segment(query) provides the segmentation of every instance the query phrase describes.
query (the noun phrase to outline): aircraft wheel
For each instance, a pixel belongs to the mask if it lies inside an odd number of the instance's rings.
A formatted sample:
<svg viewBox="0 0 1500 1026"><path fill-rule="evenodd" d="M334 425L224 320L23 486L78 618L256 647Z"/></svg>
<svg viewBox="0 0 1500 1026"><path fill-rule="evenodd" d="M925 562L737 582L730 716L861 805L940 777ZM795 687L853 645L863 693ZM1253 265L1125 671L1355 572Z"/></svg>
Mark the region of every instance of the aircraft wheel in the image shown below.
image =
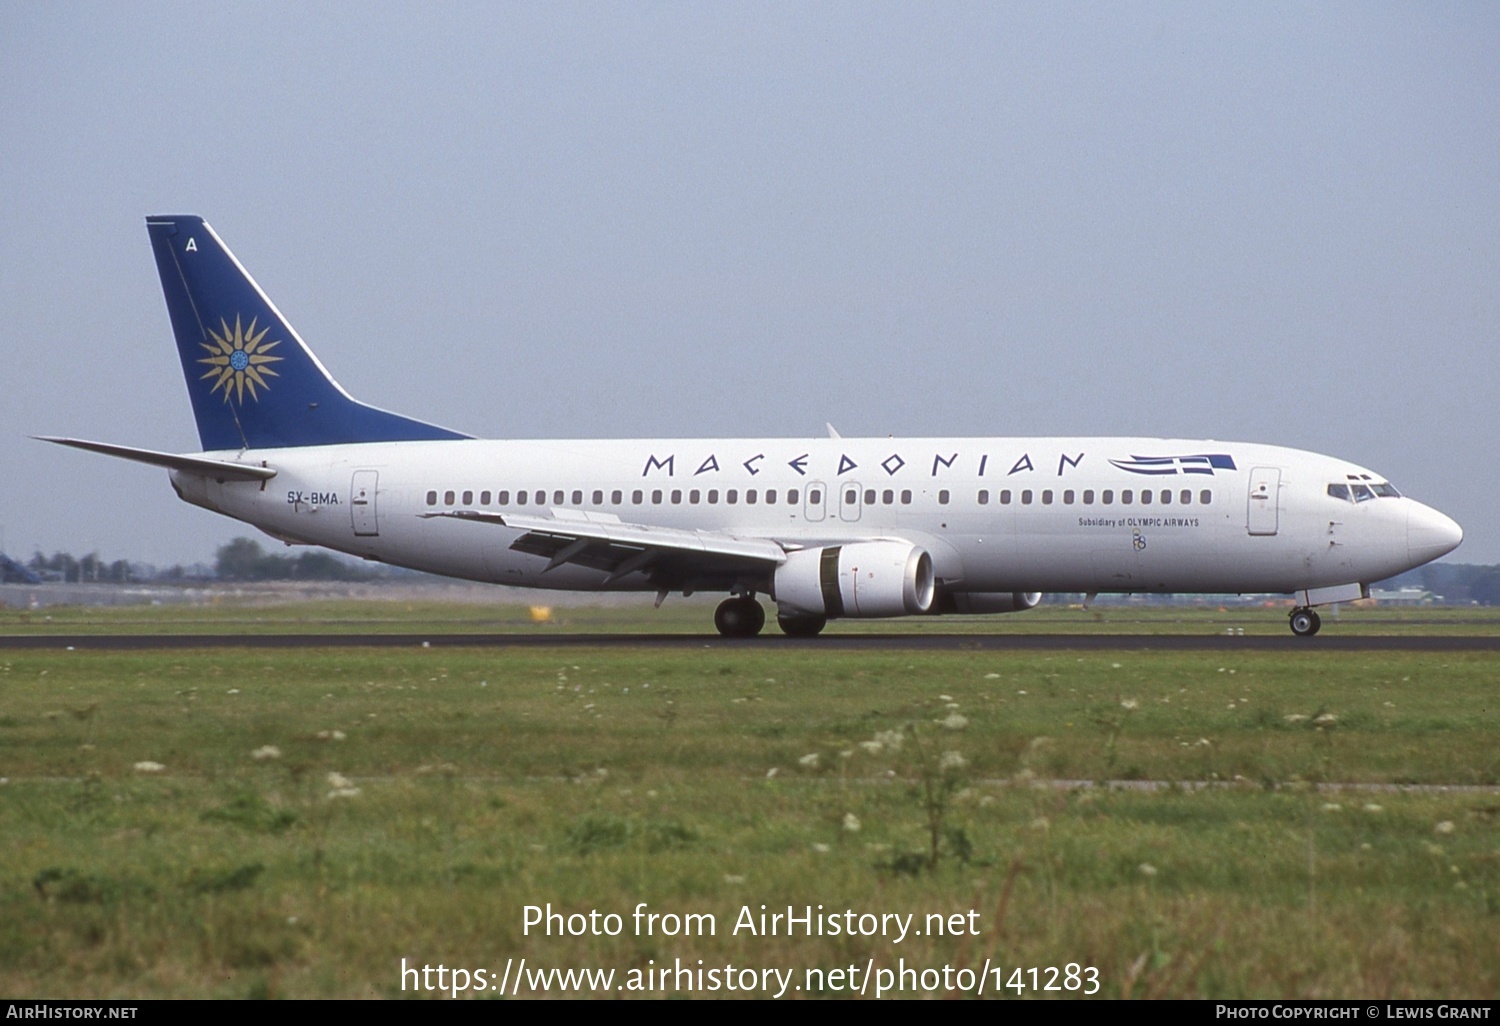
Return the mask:
<svg viewBox="0 0 1500 1026"><path fill-rule="evenodd" d="M777 616L778 624L783 633L790 637L799 638L809 638L817 636L824 628L827 622L826 617L817 616L801 617L793 617Z"/></svg>
<svg viewBox="0 0 1500 1026"><path fill-rule="evenodd" d="M1289 626L1293 633L1300 637L1309 637L1317 634L1321 626L1320 616L1310 608L1299 608L1293 610L1289 619Z"/></svg>
<svg viewBox="0 0 1500 1026"><path fill-rule="evenodd" d="M725 600L717 607L714 617L715 627L724 637L746 638L758 635L765 624L765 613L758 601L748 597L736 597Z"/></svg>

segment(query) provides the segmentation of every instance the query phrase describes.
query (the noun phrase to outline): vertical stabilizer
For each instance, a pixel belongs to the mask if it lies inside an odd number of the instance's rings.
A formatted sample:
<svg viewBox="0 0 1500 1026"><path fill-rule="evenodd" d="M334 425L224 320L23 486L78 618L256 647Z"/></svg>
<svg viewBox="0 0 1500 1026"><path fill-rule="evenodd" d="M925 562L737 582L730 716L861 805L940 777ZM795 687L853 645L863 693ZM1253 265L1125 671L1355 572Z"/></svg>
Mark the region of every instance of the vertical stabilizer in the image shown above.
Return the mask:
<svg viewBox="0 0 1500 1026"><path fill-rule="evenodd" d="M195 215L148 217L147 224L203 449L232 450L386 441L455 439L469 436L358 403L340 387L206 222Z"/></svg>

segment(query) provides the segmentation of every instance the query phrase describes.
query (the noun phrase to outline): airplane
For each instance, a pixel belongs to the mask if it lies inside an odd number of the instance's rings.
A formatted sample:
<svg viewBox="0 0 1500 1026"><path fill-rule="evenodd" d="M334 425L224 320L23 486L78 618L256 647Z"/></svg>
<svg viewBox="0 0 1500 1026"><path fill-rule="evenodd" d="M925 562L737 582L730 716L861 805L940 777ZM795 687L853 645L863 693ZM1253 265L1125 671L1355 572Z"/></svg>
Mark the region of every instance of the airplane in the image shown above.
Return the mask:
<svg viewBox="0 0 1500 1026"><path fill-rule="evenodd" d="M66 437L37 436L42 440L165 468L180 499L249 524L288 544L318 545L362 558L456 578L530 588L657 593L723 593L713 623L725 637L754 637L766 623L760 594L773 601L780 630L793 637L814 637L833 619L1006 613L1034 608L1044 593L1281 593L1295 596L1288 626L1297 637L1319 633L1318 606L1368 597L1369 585L1445 555L1461 544L1462 530L1449 516L1399 493L1383 476L1339 458L1265 444L1139 437L843 438L831 427L817 439L486 440L364 404L344 391L210 226L200 216L149 216L147 225L203 452L179 454Z"/></svg>

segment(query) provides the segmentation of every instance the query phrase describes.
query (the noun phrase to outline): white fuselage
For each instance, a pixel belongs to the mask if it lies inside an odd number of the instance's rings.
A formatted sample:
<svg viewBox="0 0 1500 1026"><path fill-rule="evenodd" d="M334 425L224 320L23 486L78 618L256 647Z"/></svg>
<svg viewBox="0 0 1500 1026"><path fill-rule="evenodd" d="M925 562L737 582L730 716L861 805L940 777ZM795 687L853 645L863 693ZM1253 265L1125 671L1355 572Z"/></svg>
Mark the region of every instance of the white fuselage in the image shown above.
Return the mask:
<svg viewBox="0 0 1500 1026"><path fill-rule="evenodd" d="M1142 438L819 439L681 440L425 441L318 446L204 455L277 469L271 480L225 482L174 470L173 481L183 499L249 523L275 536L432 573L518 586L577 590L654 588L641 573L610 580L607 572L571 563L549 568L546 556L511 549L524 530L430 514L467 510L540 516L575 510L615 515L625 523L774 541L788 549L896 538L927 550L940 588L961 592L1290 592L1385 579L1451 550L1462 535L1447 516L1391 490L1356 501L1331 494L1330 486L1385 485L1378 475L1340 459L1268 445Z"/></svg>

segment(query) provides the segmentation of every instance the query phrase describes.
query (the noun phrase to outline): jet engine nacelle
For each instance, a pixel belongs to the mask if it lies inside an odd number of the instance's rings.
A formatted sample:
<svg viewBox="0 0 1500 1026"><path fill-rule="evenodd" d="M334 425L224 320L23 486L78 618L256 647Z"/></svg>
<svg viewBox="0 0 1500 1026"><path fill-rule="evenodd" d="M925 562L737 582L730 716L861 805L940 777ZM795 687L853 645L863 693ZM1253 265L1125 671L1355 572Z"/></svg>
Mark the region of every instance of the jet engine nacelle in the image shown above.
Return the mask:
<svg viewBox="0 0 1500 1026"><path fill-rule="evenodd" d="M1027 610L1038 605L1042 597L1042 593L1002 592L947 592L940 598L936 611L945 614L994 614Z"/></svg>
<svg viewBox="0 0 1500 1026"><path fill-rule="evenodd" d="M935 589L932 561L926 550L902 541L871 541L793 551L774 575L774 596L783 617L890 617L926 613L932 609Z"/></svg>

